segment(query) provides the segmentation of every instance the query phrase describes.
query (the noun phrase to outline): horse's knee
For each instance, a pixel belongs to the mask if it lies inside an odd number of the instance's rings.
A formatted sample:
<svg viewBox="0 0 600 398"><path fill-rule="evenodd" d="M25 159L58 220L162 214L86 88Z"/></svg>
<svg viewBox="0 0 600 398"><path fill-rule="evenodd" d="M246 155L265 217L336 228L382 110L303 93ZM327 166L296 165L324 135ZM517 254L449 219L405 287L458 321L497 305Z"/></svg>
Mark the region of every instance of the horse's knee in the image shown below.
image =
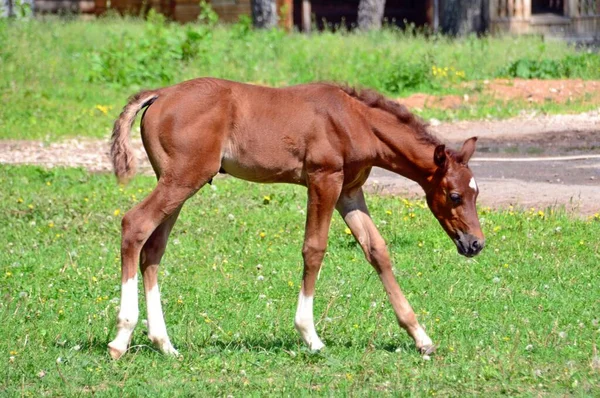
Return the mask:
<svg viewBox="0 0 600 398"><path fill-rule="evenodd" d="M325 253L326 249L326 243L323 243L311 241L308 241L304 244L302 252L305 265L310 266L319 266L321 263Z"/></svg>
<svg viewBox="0 0 600 398"><path fill-rule="evenodd" d="M158 261L163 255L165 251L167 240L167 236L159 230L156 230L144 244L143 249L144 254L147 259L153 259L153 261Z"/></svg>
<svg viewBox="0 0 600 398"><path fill-rule="evenodd" d="M139 248L143 245L147 238L147 233L145 232L140 224L139 220L136 220L135 211L128 211L124 216L121 223L122 229L122 250L126 252L133 249Z"/></svg>
<svg viewBox="0 0 600 398"><path fill-rule="evenodd" d="M391 265L389 255L386 244L382 241L383 242L373 242L365 251L365 255L368 261L374 266L379 269L383 269Z"/></svg>

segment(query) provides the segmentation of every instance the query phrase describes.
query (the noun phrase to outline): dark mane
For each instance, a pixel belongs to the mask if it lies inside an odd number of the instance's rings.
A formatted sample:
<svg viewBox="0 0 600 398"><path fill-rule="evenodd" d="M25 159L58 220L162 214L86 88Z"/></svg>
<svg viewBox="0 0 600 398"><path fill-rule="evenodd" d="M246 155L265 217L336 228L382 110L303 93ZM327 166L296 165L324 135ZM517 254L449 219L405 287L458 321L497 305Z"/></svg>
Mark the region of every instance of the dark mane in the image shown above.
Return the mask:
<svg viewBox="0 0 600 398"><path fill-rule="evenodd" d="M427 131L427 126L423 121L408 110L407 107L395 101L388 99L381 94L373 90L367 89L358 90L352 87L344 85L337 85L341 90L350 96L362 102L366 105L372 108L377 108L385 111L395 116L400 123L410 126L416 133L419 141L436 146L442 144L438 139Z"/></svg>

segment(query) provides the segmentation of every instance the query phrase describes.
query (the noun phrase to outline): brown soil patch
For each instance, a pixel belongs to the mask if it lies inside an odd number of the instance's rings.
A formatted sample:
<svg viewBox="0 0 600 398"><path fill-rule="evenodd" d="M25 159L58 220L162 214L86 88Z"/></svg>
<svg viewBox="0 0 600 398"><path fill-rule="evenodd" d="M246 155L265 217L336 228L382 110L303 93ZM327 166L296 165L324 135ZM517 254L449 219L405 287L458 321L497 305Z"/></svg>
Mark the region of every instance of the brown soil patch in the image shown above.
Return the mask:
<svg viewBox="0 0 600 398"><path fill-rule="evenodd" d="M405 98L400 98L399 101L410 108L425 108L452 109L462 105L475 102L482 97L494 98L506 102L513 100L522 100L534 103L554 102L563 103L570 101L581 100L587 102L600 102L600 81L587 81L579 79L567 80L545 80L533 79L529 80L519 79L495 79L497 80L478 82L474 83L470 82L463 85L464 95L457 95L437 96L418 93Z"/></svg>

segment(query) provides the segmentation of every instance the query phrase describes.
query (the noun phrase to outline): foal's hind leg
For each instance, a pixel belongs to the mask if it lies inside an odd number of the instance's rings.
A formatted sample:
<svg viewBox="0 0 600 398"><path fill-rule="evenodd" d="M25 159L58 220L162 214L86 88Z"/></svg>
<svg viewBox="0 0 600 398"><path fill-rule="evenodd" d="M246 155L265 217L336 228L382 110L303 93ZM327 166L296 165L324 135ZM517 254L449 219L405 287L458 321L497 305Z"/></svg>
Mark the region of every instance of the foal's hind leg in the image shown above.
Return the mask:
<svg viewBox="0 0 600 398"><path fill-rule="evenodd" d="M160 299L160 295L158 283L158 267L165 250L170 232L178 217L181 207L181 205L175 212L156 228L142 249L140 266L143 278L144 287L147 307L148 329L148 337L163 353L167 354L178 355L177 351L172 345L168 336Z"/></svg>
<svg viewBox="0 0 600 398"><path fill-rule="evenodd" d="M414 340L419 351L424 354L430 354L435 350L435 346L418 321L412 308L403 294L392 271L391 261L384 241L372 220L368 212L362 189L350 195L343 194L338 203L337 208L363 250L367 259L378 273L396 315L399 325L406 330Z"/></svg>
<svg viewBox="0 0 600 398"><path fill-rule="evenodd" d="M182 184L180 180L172 178L160 178L157 186L150 195L134 208L125 214L122 221L122 243L121 247L122 279L121 308L117 319L117 336L109 345L109 353L114 359L118 359L127 349L138 320L139 312L137 290L137 267L140 262L140 253L142 248L155 229L180 209L185 200L196 192L210 177L200 184Z"/></svg>

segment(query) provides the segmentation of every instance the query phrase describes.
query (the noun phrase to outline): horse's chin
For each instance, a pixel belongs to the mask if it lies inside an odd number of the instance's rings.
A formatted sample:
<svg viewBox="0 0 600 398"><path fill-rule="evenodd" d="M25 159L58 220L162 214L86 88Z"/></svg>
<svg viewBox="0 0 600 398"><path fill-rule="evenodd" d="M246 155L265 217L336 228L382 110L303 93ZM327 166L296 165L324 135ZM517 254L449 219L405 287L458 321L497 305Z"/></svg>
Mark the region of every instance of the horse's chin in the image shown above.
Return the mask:
<svg viewBox="0 0 600 398"><path fill-rule="evenodd" d="M457 252L461 255L465 257L470 258L474 257L479 253L467 253L463 251L460 247L457 247Z"/></svg>

